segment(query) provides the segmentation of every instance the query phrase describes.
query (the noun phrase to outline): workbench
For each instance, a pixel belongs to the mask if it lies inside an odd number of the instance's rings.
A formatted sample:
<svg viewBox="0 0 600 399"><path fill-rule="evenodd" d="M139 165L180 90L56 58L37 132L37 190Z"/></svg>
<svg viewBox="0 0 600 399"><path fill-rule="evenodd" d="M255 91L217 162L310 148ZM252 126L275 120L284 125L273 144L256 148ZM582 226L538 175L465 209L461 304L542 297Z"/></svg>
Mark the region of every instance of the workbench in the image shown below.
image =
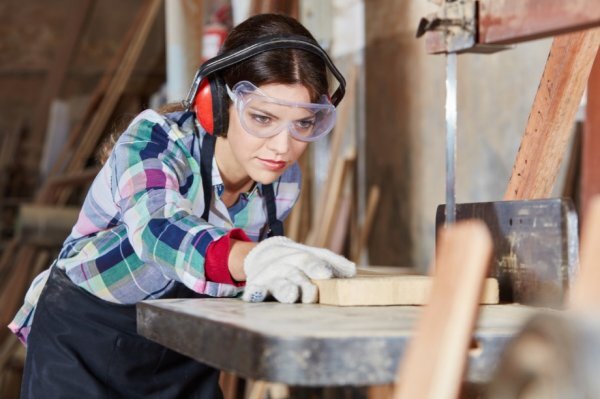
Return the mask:
<svg viewBox="0 0 600 399"><path fill-rule="evenodd" d="M248 378L282 383L297 386L339 386L344 385L361 386L393 383L397 367L404 353L416 322L423 308L414 306L338 307L315 304L283 304L275 302L247 303L237 299L212 299L170 299L145 301L137 305L138 332L149 339L207 364ZM521 328L533 313L543 311L538 308L512 305L482 305L475 334L477 346L470 350L467 380L476 384L489 381L505 345Z"/></svg>

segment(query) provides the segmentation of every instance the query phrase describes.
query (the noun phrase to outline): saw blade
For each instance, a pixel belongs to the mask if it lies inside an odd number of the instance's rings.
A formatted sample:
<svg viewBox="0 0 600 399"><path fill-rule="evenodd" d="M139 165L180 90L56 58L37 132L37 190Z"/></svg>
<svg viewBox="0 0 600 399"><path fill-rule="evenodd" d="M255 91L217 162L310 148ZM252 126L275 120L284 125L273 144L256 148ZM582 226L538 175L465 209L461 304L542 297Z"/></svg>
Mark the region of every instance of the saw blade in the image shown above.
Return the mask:
<svg viewBox="0 0 600 399"><path fill-rule="evenodd" d="M456 219L456 194L455 190L456 182L456 159L457 137L457 59L456 53L450 53L446 55L446 99L445 108L446 130L446 219L446 225L454 223Z"/></svg>

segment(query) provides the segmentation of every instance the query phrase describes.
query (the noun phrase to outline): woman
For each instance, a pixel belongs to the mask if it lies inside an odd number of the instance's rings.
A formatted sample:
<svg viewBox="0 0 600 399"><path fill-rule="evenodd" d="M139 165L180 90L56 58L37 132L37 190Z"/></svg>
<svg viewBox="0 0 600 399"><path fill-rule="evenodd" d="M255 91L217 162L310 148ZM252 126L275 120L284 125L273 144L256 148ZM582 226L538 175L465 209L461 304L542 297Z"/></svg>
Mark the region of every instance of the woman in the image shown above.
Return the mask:
<svg viewBox="0 0 600 399"><path fill-rule="evenodd" d="M355 264L324 249L307 247L280 236L282 222L298 198L301 176L296 162L309 143L331 132L335 118L335 106L328 100L327 67L333 68L308 31L293 18L264 14L251 18L233 29L224 44L221 55L201 66L188 99L189 110L162 115L149 109L136 117L117 141L105 165L90 188L78 220L52 267L37 277L27 293L25 303L9 327L28 347L21 397L124 397L207 398L220 397L218 371L142 338L136 334L135 304L145 299L242 295L245 301L262 301L269 295L282 302L314 302L318 292L309 279L353 276ZM335 103L340 101L343 88L334 95Z"/></svg>

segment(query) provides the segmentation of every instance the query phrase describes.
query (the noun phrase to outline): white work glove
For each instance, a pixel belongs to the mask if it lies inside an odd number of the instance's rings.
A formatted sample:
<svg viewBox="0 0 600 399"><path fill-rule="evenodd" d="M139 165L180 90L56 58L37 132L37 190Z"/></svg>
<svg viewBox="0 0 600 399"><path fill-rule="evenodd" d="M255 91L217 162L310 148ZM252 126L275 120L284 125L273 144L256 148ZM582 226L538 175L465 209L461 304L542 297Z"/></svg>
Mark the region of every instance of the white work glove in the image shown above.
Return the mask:
<svg viewBox="0 0 600 399"><path fill-rule="evenodd" d="M242 299L248 302L259 302L264 301L268 294L273 295L278 302L293 303L300 299L304 303L316 303L318 295L318 289L309 279L329 279L333 277L353 277L356 273L356 265L344 257L336 254L329 250L303 245L281 236L276 236L264 240L249 252L244 261L244 269L246 276L246 284Z"/></svg>

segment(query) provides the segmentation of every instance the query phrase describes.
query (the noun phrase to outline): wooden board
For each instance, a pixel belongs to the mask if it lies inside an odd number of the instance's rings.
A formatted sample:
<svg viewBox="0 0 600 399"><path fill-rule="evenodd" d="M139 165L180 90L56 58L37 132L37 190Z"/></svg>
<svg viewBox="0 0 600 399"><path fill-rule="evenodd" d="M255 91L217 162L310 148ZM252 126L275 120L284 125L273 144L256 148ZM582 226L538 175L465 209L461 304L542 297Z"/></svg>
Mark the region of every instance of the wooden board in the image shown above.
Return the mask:
<svg viewBox="0 0 600 399"><path fill-rule="evenodd" d="M473 331L479 310L477 299L481 297L484 280L492 251L492 239L484 223L476 220L458 222L443 230L438 241L435 262L435 272L429 306L425 307L416 327L415 334L408 347L406 355L400 364L394 392L394 399L430 398L449 399L458 397L465 369L468 364L468 349L473 336Z"/></svg>
<svg viewBox="0 0 600 399"><path fill-rule="evenodd" d="M393 305L427 305L432 285L432 277L423 275L409 275L387 276L373 274L369 275L360 275L353 278L345 279L313 280L319 290L319 304L342 306L370 306ZM499 298L498 280L492 278L487 278L484 285L484 289L480 302L482 304L498 304Z"/></svg>

